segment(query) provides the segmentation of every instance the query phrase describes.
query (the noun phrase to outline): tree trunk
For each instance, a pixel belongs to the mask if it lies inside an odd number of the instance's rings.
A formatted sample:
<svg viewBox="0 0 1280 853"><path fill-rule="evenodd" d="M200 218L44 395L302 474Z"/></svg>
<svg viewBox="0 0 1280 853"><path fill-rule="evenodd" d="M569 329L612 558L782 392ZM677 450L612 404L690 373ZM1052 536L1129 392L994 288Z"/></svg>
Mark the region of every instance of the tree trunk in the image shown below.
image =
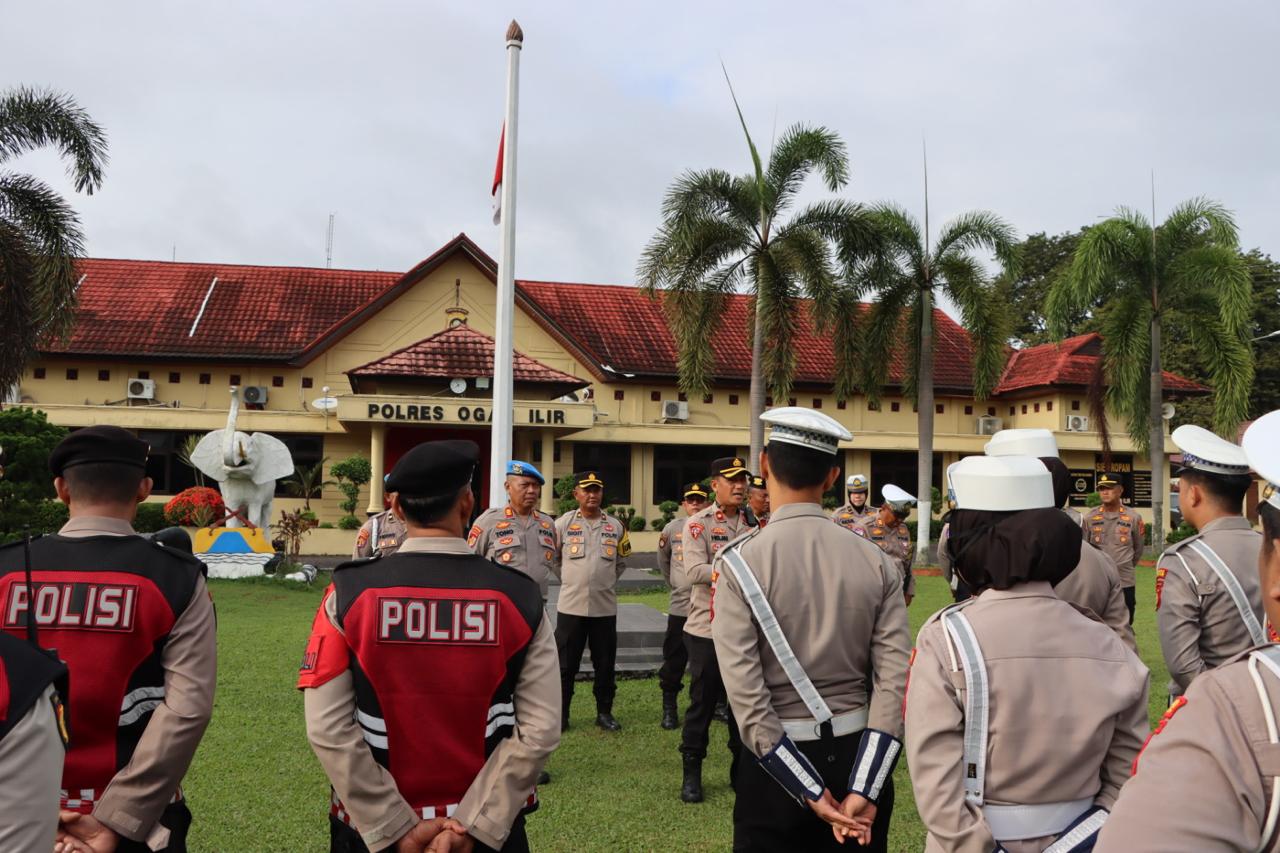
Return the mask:
<svg viewBox="0 0 1280 853"><path fill-rule="evenodd" d="M752 335L752 353L749 398L749 417L750 453L748 464L752 471L758 473L760 455L764 446L764 425L760 418L765 409L765 385L762 372L763 350L763 325L760 315L761 301L757 295L755 302L755 312Z"/></svg>
<svg viewBox="0 0 1280 853"><path fill-rule="evenodd" d="M1158 312L1153 312L1151 323L1150 402L1150 452L1153 526L1152 524L1152 546L1156 553L1163 551L1164 533L1165 477L1164 428L1162 413L1161 321Z"/></svg>
<svg viewBox="0 0 1280 853"><path fill-rule="evenodd" d="M918 504L918 529L916 549L916 562L927 561L930 542L932 507L931 499L932 483L933 442L935 410L933 377L934 373L931 288L923 288L920 296L922 311L919 351L919 375L917 385L918 429L918 479L916 489Z"/></svg>

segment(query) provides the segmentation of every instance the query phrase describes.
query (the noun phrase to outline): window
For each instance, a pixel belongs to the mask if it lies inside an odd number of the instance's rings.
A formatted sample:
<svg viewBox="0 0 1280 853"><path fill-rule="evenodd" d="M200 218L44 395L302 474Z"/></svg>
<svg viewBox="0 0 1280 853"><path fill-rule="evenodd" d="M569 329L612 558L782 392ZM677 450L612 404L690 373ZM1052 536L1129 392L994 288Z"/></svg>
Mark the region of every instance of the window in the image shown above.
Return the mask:
<svg viewBox="0 0 1280 853"><path fill-rule="evenodd" d="M67 368L65 374L66 379L70 381L74 381L78 379L78 369L74 368Z"/></svg>
<svg viewBox="0 0 1280 853"><path fill-rule="evenodd" d="M708 393L703 395L702 402L705 404L709 404L713 403L713 399L714 399L712 394Z"/></svg>
<svg viewBox="0 0 1280 853"><path fill-rule="evenodd" d="M935 410L936 414L944 414L944 404L935 404Z"/></svg>
<svg viewBox="0 0 1280 853"><path fill-rule="evenodd" d="M98 371L98 381L110 381L110 370L103 369Z"/></svg>
<svg viewBox="0 0 1280 853"><path fill-rule="evenodd" d="M970 405L966 405L964 408L964 415L973 415L973 407Z"/></svg>
<svg viewBox="0 0 1280 853"><path fill-rule="evenodd" d="M822 398L812 398L812 409L822 409Z"/></svg>
<svg viewBox="0 0 1280 853"><path fill-rule="evenodd" d="M619 401L623 400L625 395L623 389L614 389L613 396L614 400Z"/></svg>
<svg viewBox="0 0 1280 853"><path fill-rule="evenodd" d="M141 370L137 372L137 378L142 379L150 379L150 374L148 370Z"/></svg>
<svg viewBox="0 0 1280 853"><path fill-rule="evenodd" d="M33 371L33 379L46 379L46 367L36 367Z"/></svg>
<svg viewBox="0 0 1280 853"><path fill-rule="evenodd" d="M651 391L650 398L652 402L661 402L661 392L656 390Z"/></svg>
<svg viewBox="0 0 1280 853"><path fill-rule="evenodd" d="M994 406L992 406L987 409L988 416L994 417L996 414L996 410Z"/></svg>
<svg viewBox="0 0 1280 853"><path fill-rule="evenodd" d="M734 456L736 452L733 446L669 445L655 448L653 467L653 488L652 503L657 504L667 500L681 501L681 490L686 483L700 482L708 478L713 459Z"/></svg>
<svg viewBox="0 0 1280 853"><path fill-rule="evenodd" d="M275 434L289 450L293 459L295 471L320 463L323 458L323 436L307 434ZM288 496L283 486L288 478L277 481L275 496L280 497ZM338 495L336 487L326 487L326 492L334 496ZM361 511L359 506L356 511Z"/></svg>
<svg viewBox="0 0 1280 853"><path fill-rule="evenodd" d="M867 411L881 411L881 403L877 401L871 401L869 400L867 404Z"/></svg>
<svg viewBox="0 0 1280 853"><path fill-rule="evenodd" d="M1071 407L1073 411L1080 411L1080 400L1072 400Z"/></svg>
<svg viewBox="0 0 1280 853"><path fill-rule="evenodd" d="M303 377L301 381L301 386L305 389L309 389L313 388L313 377Z"/></svg>
<svg viewBox="0 0 1280 853"><path fill-rule="evenodd" d="M203 385L207 385L211 384L211 374L207 373L200 373L198 380L199 384Z"/></svg>
<svg viewBox="0 0 1280 853"><path fill-rule="evenodd" d="M229 377L229 384L233 386L241 386L241 376L238 374L231 374Z"/></svg>
<svg viewBox="0 0 1280 853"><path fill-rule="evenodd" d="M178 372L170 372L168 376L168 380L170 384L179 384L181 380L181 374Z"/></svg>
<svg viewBox="0 0 1280 853"><path fill-rule="evenodd" d="M735 394L729 394L729 405L739 405L739 395Z"/></svg>
<svg viewBox="0 0 1280 853"><path fill-rule="evenodd" d="M1009 408L1009 416L1011 416L1015 415L1016 411L1015 407L1011 405Z"/></svg>
<svg viewBox="0 0 1280 853"><path fill-rule="evenodd" d="M676 398L680 401L687 401L687 394L684 392L679 392Z"/></svg>
<svg viewBox="0 0 1280 853"><path fill-rule="evenodd" d="M1028 413L1028 407L1026 404L1022 404L1021 407L1021 414L1025 414L1024 415Z"/></svg>
<svg viewBox="0 0 1280 853"><path fill-rule="evenodd" d="M536 441L532 444L531 461L536 467L541 468L543 464L542 449L541 441ZM562 448L562 443L556 440L553 444L553 462L558 464L561 460ZM557 478L562 477L567 473L571 472L557 471ZM549 483L545 488L551 488L553 484Z"/></svg>
<svg viewBox="0 0 1280 853"><path fill-rule="evenodd" d="M773 407L773 400L772 396L766 396L766 407Z"/></svg>
<svg viewBox="0 0 1280 853"><path fill-rule="evenodd" d="M157 494L172 495L197 484L197 471L180 458L188 440L201 438L204 433L194 433L178 431L142 430L137 435L150 445L146 473L154 482L153 492ZM206 485L216 489L217 484L206 479Z"/></svg>
<svg viewBox="0 0 1280 853"><path fill-rule="evenodd" d="M1054 404L1052 400L1048 401L1047 400L1046 407L1047 411L1053 411L1053 408Z"/></svg>
<svg viewBox="0 0 1280 853"><path fill-rule="evenodd" d="M596 470L604 481L604 505L621 504L631 505L631 444L593 442L585 442L572 444L573 472Z"/></svg>
<svg viewBox="0 0 1280 853"><path fill-rule="evenodd" d="M1037 403L1034 403L1034 412L1039 413L1041 408L1041 406L1039 402L1035 402Z"/></svg>
<svg viewBox="0 0 1280 853"><path fill-rule="evenodd" d="M279 388L284 386L284 376L272 376L272 387L276 387Z"/></svg>
<svg viewBox="0 0 1280 853"><path fill-rule="evenodd" d="M891 403L891 412L899 412L901 407L899 402L895 401Z"/></svg>
<svg viewBox="0 0 1280 853"><path fill-rule="evenodd" d="M847 409L847 401L843 400L839 400L837 403L837 409L842 411Z"/></svg>
<svg viewBox="0 0 1280 853"><path fill-rule="evenodd" d="M871 456L871 494L868 502L878 506L881 501L881 490L885 484L892 483L915 495L918 488L918 454L913 451L872 451ZM932 483L936 486L942 482L942 454L935 452L933 462Z"/></svg>

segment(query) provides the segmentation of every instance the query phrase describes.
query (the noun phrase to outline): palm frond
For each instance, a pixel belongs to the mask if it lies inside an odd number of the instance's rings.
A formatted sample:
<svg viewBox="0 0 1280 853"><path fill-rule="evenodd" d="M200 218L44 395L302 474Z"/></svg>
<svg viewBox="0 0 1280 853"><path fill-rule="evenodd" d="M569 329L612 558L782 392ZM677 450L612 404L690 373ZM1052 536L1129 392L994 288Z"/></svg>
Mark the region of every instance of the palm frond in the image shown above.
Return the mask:
<svg viewBox="0 0 1280 853"><path fill-rule="evenodd" d="M1210 383L1213 388L1213 415L1215 432L1235 441L1237 427L1249 416L1250 402L1254 379L1254 358L1249 343L1239 331L1230 329L1210 311L1199 316L1198 322L1189 324L1190 335L1200 361L1207 369Z"/></svg>
<svg viewBox="0 0 1280 853"><path fill-rule="evenodd" d="M0 163L44 146L53 146L68 160L67 169L76 190L91 194L100 187L107 159L107 142L105 133L73 99L66 95L24 87L18 87L0 96Z"/></svg>
<svg viewBox="0 0 1280 853"><path fill-rule="evenodd" d="M994 389L1004 368L1007 354L1005 344L1008 339L1011 322L1007 306L1002 303L978 260L951 250L937 259L940 284L934 289L945 291L961 313L961 323L970 335L973 353L972 372L974 396L979 401L985 400Z"/></svg>
<svg viewBox="0 0 1280 853"><path fill-rule="evenodd" d="M1164 272L1172 298L1166 302L1166 307L1176 307L1178 302L1195 294L1208 294L1213 304L1214 314L1229 333L1241 336L1251 323L1253 303L1252 281L1247 264L1236 249L1218 245L1208 245L1190 249L1177 256Z"/></svg>
<svg viewBox="0 0 1280 853"><path fill-rule="evenodd" d="M920 279L926 263L928 251L924 244L920 223L904 208L892 203L880 203L872 207L872 213L882 253L887 262L899 264L901 273Z"/></svg>
<svg viewBox="0 0 1280 853"><path fill-rule="evenodd" d="M762 373L771 394L777 399L785 399L790 393L796 362L796 341L801 330L802 312L798 303L798 283L790 276L791 270L775 256L776 246L772 251L759 254L758 259L756 298L759 308L753 315L756 321L762 324L764 345Z"/></svg>
<svg viewBox="0 0 1280 853"><path fill-rule="evenodd" d="M860 385L869 402L878 402L889 379L890 353L904 349L904 341L918 341L918 325L914 334L904 335L908 311L918 298L919 290L914 281L902 274L892 278L882 278L877 281L878 289L877 299L866 313L862 330L860 369ZM914 349L909 343L905 349Z"/></svg>
<svg viewBox="0 0 1280 853"><path fill-rule="evenodd" d="M1174 258L1183 251L1204 244L1236 248L1238 243L1238 232L1233 214L1220 203L1204 197L1195 197L1178 204L1160 226L1157 243L1162 254L1167 258Z"/></svg>
<svg viewBox="0 0 1280 853"><path fill-rule="evenodd" d="M744 135L749 148L754 170L755 185L760 188L762 196L765 183L764 172L761 158L758 151L751 138L740 105L738 101L726 68L722 62L722 68Z"/></svg>
<svg viewBox="0 0 1280 853"><path fill-rule="evenodd" d="M972 211L960 215L943 226L932 252L935 263L945 256L955 253L961 254L976 250L985 250L996 256L1003 266L1011 272L1016 272L1018 261L1016 241L1018 236L1012 225L993 213L986 211Z"/></svg>
<svg viewBox="0 0 1280 853"><path fill-rule="evenodd" d="M771 255L782 274L813 301L816 331L825 333L834 319L841 284L832 262L830 243L815 231L800 228L780 232L771 244Z"/></svg>
<svg viewBox="0 0 1280 853"><path fill-rule="evenodd" d="M1046 303L1046 313L1052 335L1060 339L1071 331L1068 325L1072 317L1094 303L1100 296L1120 291L1141 291L1149 296L1150 282L1150 227L1138 212L1121 209L1117 215L1088 229L1081 238L1069 266L1051 287Z"/></svg>
<svg viewBox="0 0 1280 853"><path fill-rule="evenodd" d="M1144 453L1149 443L1149 429L1151 330L1152 304L1143 292L1135 291L1121 291L1116 294L1102 323L1104 367L1109 384L1106 393L1107 407L1124 421L1130 438Z"/></svg>
<svg viewBox="0 0 1280 853"><path fill-rule="evenodd" d="M859 363L865 354L860 351L863 307L855 290L846 286L839 291L832 330L832 343L835 362L835 372L833 377L834 393L838 401L844 401L857 394L859 378ZM817 326L817 317L813 321Z"/></svg>
<svg viewBox="0 0 1280 853"><path fill-rule="evenodd" d="M815 128L797 123L786 129L771 155L766 175L766 183L774 194L773 210L777 212L785 209L811 172L818 171L827 189L834 193L848 182L848 157L845 145L838 135L824 127Z"/></svg>

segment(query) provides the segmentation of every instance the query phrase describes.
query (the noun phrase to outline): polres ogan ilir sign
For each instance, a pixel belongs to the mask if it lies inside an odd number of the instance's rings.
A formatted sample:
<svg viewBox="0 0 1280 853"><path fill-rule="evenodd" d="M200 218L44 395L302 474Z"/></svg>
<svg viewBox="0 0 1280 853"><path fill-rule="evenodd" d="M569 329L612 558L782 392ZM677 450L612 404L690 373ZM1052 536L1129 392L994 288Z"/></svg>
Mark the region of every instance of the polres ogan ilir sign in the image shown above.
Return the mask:
<svg viewBox="0 0 1280 853"><path fill-rule="evenodd" d="M466 398L349 395L339 398L337 413L339 420L410 424L466 425L488 427L493 415L491 400ZM594 424L593 410L590 404L519 400L514 403L515 426L535 426L587 428Z"/></svg>

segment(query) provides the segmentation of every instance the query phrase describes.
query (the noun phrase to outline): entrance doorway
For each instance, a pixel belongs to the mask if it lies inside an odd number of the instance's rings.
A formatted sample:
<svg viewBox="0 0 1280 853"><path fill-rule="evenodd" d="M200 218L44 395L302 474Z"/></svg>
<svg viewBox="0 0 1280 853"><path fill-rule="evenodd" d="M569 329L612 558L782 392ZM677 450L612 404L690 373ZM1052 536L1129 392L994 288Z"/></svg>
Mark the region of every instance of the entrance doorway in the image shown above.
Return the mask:
<svg viewBox="0 0 1280 853"><path fill-rule="evenodd" d="M479 447L480 459L473 476L472 488L477 496L476 507L478 512L489 506L489 484L488 479L491 444L491 431L486 429L452 428L448 427L434 428L392 426L387 428L385 450L385 472L374 472L374 476L384 476L404 454L420 443L439 440L473 440Z"/></svg>

